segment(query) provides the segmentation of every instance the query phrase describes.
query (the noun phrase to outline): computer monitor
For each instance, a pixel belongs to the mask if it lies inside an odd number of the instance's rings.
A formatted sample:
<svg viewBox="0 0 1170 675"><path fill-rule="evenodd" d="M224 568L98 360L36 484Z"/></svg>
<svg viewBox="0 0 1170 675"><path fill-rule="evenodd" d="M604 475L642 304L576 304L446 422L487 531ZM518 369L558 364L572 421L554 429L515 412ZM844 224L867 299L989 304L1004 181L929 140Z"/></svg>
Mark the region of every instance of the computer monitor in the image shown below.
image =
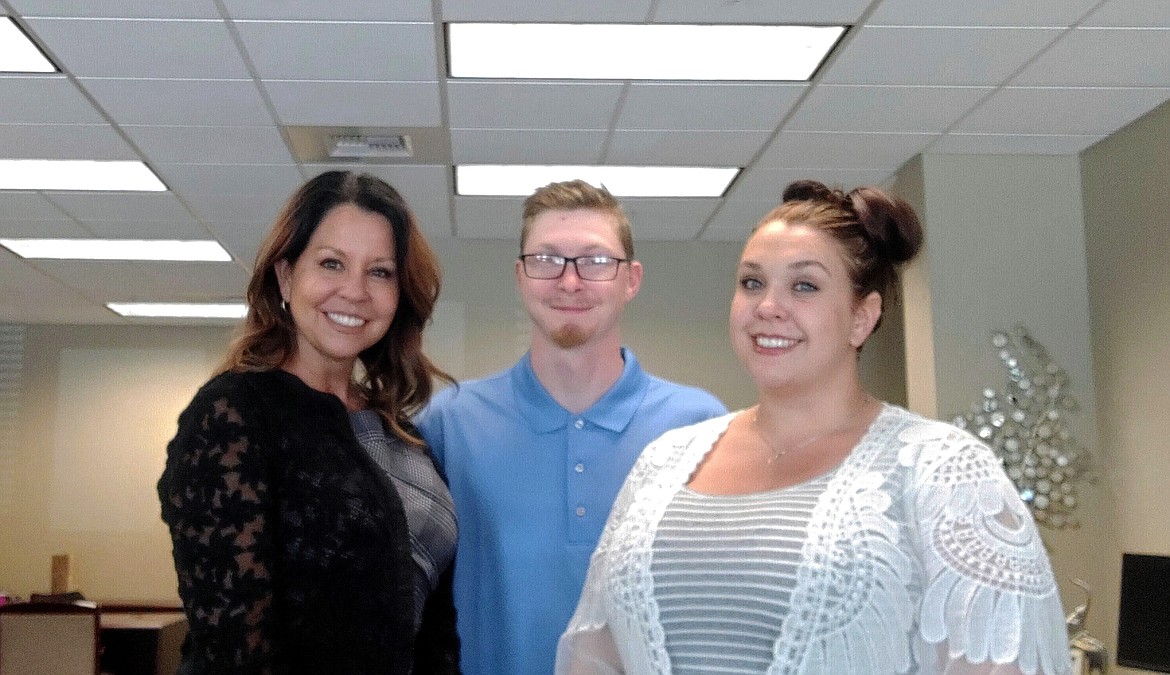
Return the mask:
<svg viewBox="0 0 1170 675"><path fill-rule="evenodd" d="M1170 673L1170 556L1123 554L1118 629L1117 664L1123 666Z"/></svg>

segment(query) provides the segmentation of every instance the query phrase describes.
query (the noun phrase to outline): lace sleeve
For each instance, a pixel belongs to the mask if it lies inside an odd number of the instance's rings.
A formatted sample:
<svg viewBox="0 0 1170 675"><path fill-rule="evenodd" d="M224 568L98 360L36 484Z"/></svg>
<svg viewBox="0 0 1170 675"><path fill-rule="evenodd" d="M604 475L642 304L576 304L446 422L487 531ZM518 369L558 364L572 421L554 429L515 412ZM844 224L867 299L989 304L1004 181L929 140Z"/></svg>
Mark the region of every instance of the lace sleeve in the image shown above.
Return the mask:
<svg viewBox="0 0 1170 675"><path fill-rule="evenodd" d="M272 511L265 452L255 441L255 420L233 396L200 394L180 417L178 433L168 446L167 466L158 485L164 521L169 525L181 597L188 618L195 658L202 666L201 672L264 673L279 670L271 632L273 545L269 521Z"/></svg>
<svg viewBox="0 0 1170 675"><path fill-rule="evenodd" d="M591 629L582 629L566 633L559 642L555 671L556 675L621 675L625 673L610 629L605 624Z"/></svg>
<svg viewBox="0 0 1170 675"><path fill-rule="evenodd" d="M1062 675L1072 671L1059 595L1045 549L1030 514L990 449L968 434L942 423L923 423L903 432L902 464L914 467L910 496L918 549L925 576L920 616L921 638L938 649L927 649L919 656L926 661L938 659L937 667L928 672L965 673L1012 673Z"/></svg>

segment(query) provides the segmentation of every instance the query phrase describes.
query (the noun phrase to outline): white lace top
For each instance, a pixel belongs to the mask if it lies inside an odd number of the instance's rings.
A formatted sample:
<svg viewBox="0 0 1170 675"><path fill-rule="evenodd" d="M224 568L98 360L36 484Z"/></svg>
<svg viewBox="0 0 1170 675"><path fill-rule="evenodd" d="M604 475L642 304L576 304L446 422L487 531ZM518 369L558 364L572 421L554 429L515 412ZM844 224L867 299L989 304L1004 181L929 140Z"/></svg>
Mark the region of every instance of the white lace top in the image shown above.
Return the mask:
<svg viewBox="0 0 1170 675"><path fill-rule="evenodd" d="M1016 673L1056 675L1072 672L1062 608L1047 556L1030 516L991 450L967 433L887 404L856 447L832 474L811 512L790 599L790 611L779 623L768 673L880 674L899 673ZM592 561L581 600L558 649L557 673L672 673L652 572L652 545L665 510L734 417L729 415L666 433L646 448L620 492Z"/></svg>

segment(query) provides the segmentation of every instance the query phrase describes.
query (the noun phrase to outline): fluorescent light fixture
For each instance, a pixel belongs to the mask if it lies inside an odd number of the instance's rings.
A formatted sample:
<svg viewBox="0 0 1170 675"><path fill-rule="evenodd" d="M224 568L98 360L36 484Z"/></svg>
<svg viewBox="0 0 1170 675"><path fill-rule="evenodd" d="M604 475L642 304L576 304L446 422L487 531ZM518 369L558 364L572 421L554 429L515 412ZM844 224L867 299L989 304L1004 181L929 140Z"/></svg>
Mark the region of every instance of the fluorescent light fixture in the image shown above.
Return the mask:
<svg viewBox="0 0 1170 675"><path fill-rule="evenodd" d="M845 31L845 26L626 24L448 23L449 75L459 78L505 78L659 80L804 81L809 79Z"/></svg>
<svg viewBox="0 0 1170 675"><path fill-rule="evenodd" d="M741 169L733 167L589 166L566 165L556 166L509 165L456 165L455 170L456 194L467 196L527 196L537 188L553 182L580 179L596 186L603 186L617 197L721 197Z"/></svg>
<svg viewBox="0 0 1170 675"><path fill-rule="evenodd" d="M52 62L47 59L41 51L18 26L11 17L0 17L0 72L31 73L55 73L57 69Z"/></svg>
<svg viewBox="0 0 1170 675"><path fill-rule="evenodd" d="M166 191L166 187L156 175L141 161L44 160L34 159L0 159L0 189L7 190L145 191L155 192Z"/></svg>
<svg viewBox="0 0 1170 675"><path fill-rule="evenodd" d="M231 261L231 256L218 242L207 240L120 240L98 239L0 239L0 245L24 258L37 259L103 260L126 261L175 261L208 262Z"/></svg>
<svg viewBox="0 0 1170 675"><path fill-rule="evenodd" d="M120 303L112 302L105 305L120 316L131 317L174 318L200 318L239 319L245 316L247 311L246 305L242 303Z"/></svg>

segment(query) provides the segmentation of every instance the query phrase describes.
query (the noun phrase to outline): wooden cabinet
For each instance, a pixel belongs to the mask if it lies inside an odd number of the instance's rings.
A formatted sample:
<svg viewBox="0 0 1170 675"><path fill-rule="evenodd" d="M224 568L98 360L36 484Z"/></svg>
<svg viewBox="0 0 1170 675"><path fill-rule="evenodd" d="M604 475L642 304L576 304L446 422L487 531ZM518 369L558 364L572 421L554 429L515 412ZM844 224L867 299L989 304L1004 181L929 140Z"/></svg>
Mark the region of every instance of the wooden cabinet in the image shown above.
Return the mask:
<svg viewBox="0 0 1170 675"><path fill-rule="evenodd" d="M187 621L183 612L134 612L112 611L103 607L100 617L100 629L102 648L101 671L113 675L176 675L180 660L180 647L187 633Z"/></svg>

